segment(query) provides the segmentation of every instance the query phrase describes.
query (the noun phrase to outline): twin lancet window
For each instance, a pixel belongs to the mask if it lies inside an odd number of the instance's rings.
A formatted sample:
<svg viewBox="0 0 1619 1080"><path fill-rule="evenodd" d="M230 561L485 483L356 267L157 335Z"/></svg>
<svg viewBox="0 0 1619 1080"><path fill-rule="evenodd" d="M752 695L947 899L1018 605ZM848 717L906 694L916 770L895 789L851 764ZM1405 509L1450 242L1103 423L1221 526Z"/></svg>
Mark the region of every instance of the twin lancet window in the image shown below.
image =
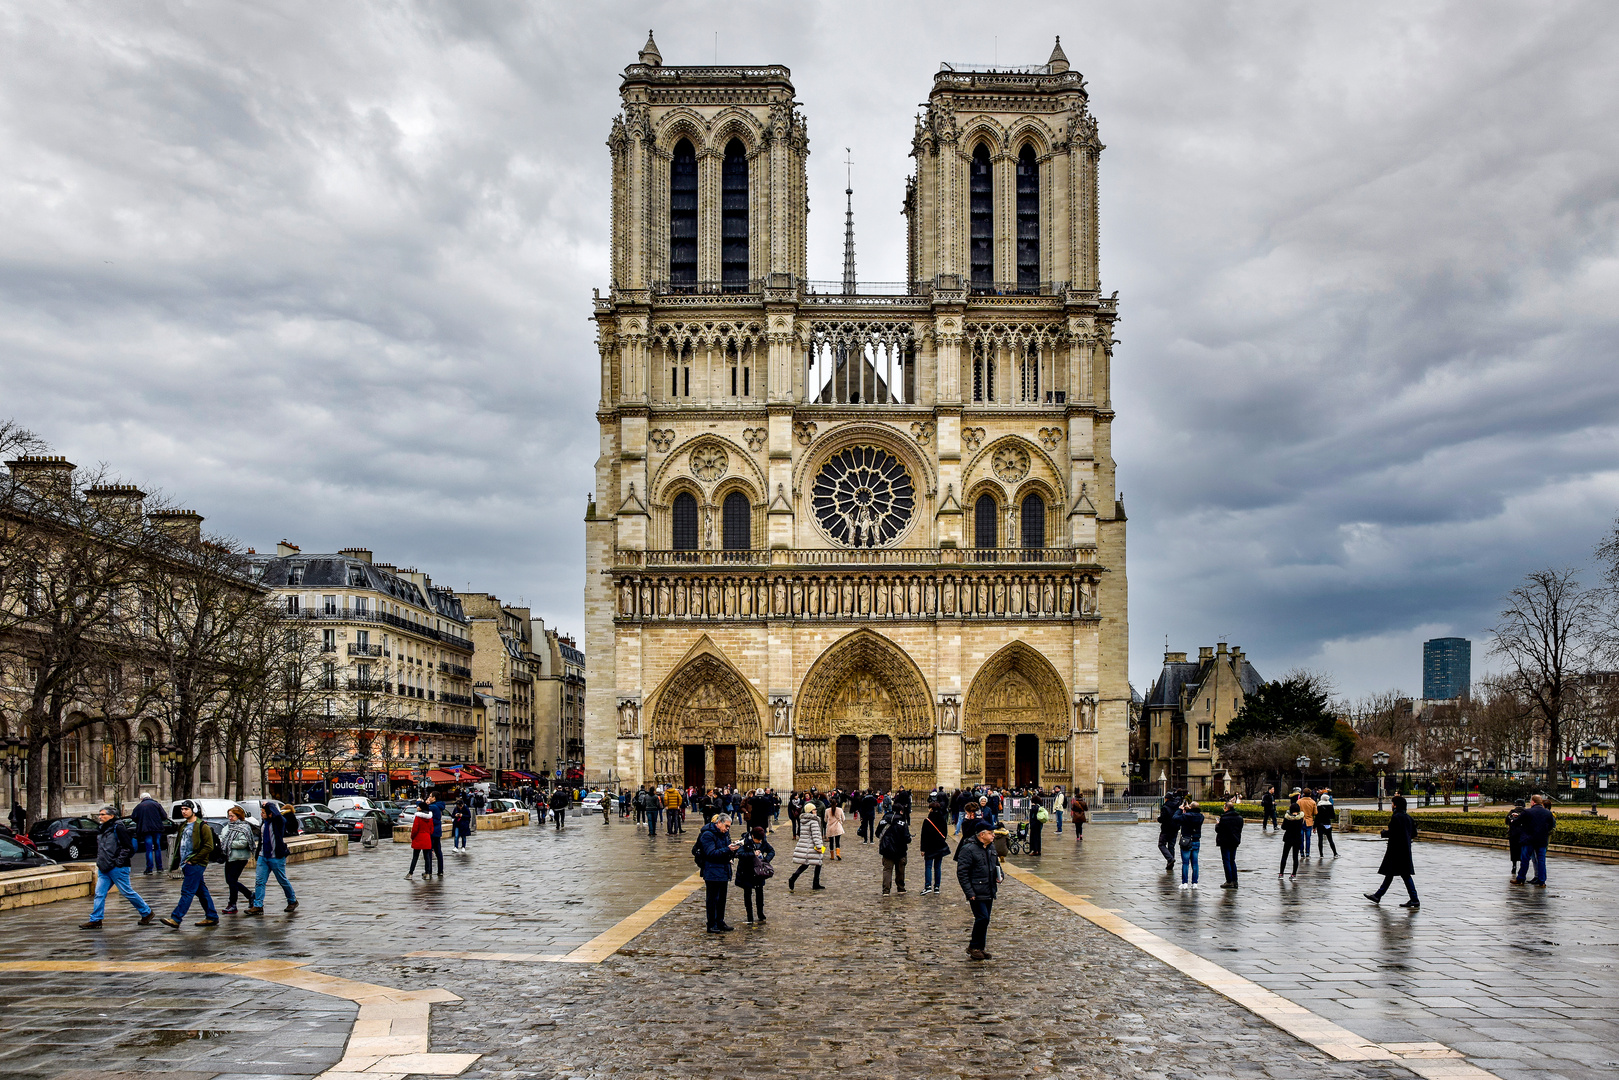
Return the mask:
<svg viewBox="0 0 1619 1080"><path fill-rule="evenodd" d="M994 188L993 169L988 145L980 143L973 151L969 167L969 249L971 286L976 291L1038 291L1040 284L1040 233L1039 164L1034 146L1025 144L1018 154L1015 175L1015 287L1009 289L994 280Z"/></svg>
<svg viewBox="0 0 1619 1080"><path fill-rule="evenodd" d="M695 148L688 139L681 139L674 148L670 162L669 247L669 284L672 291L699 291L699 167ZM746 292L749 284L749 165L745 145L738 139L732 139L725 148L720 177L719 264L721 292Z"/></svg>
<svg viewBox="0 0 1619 1080"><path fill-rule="evenodd" d="M1039 494L1031 493L1023 499L1020 509L1020 546L1028 550L1046 547L1046 502ZM998 503L993 495L984 493L974 503L974 548L991 549L1000 547Z"/></svg>
<svg viewBox="0 0 1619 1080"><path fill-rule="evenodd" d="M738 490L726 495L721 507L721 548L727 551L749 550L752 546L752 507L747 496ZM674 550L696 551L699 547L699 510L696 498L688 492L682 492L673 499L671 520L672 526L671 545Z"/></svg>

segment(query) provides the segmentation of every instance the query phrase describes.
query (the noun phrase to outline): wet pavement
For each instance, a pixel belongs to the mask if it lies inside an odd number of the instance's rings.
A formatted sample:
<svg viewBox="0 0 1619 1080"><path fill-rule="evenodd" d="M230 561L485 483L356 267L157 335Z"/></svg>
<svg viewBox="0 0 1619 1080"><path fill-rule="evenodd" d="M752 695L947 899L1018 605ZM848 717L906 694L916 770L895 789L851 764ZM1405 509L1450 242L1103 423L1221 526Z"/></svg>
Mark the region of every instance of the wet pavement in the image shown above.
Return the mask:
<svg viewBox="0 0 1619 1080"><path fill-rule="evenodd" d="M88 901L0 914L6 960L303 960L314 970L398 988L445 988L466 1001L433 1007L432 1051L484 1054L467 1077L799 1075L812 1069L856 1076L1410 1077L1398 1064L1337 1062L1015 882L1005 884L989 939L994 960L974 965L963 953L971 918L953 881L939 897L920 895L921 860L912 857L908 895L880 896L880 860L851 835L846 860L825 870L826 892L788 894L783 874L766 885L769 922L748 929L733 889L730 935L704 935L701 891L601 965L404 958L420 949L563 954L628 916L690 874L693 833L653 839L615 816L477 835L467 856L446 853L446 878L404 878L410 850L401 844L291 867L301 909L286 916L272 880L264 919L227 918L219 929L136 927L130 907L111 897L105 930L78 932ZM1279 841L1248 830L1241 890L1221 891L1218 854L1201 891L1180 893L1155 850L1155 826L1090 826L1083 846L1048 829L1045 856L1017 863L1376 1042L1442 1041L1506 1079L1612 1076L1619 1066L1614 990L1619 989L1619 932L1604 903L1619 867L1555 859L1547 890L1508 887L1503 853L1435 842L1417 847L1421 912L1372 907L1359 894L1375 885L1380 841L1341 835L1339 860L1311 861L1294 882L1276 881ZM119 1070L172 1074L166 1080L313 1075L334 1062L355 1007L346 1001L252 981L212 975L0 972L0 1076L108 1080ZM160 914L173 904L179 878L134 876ZM775 832L786 863L790 829Z"/></svg>

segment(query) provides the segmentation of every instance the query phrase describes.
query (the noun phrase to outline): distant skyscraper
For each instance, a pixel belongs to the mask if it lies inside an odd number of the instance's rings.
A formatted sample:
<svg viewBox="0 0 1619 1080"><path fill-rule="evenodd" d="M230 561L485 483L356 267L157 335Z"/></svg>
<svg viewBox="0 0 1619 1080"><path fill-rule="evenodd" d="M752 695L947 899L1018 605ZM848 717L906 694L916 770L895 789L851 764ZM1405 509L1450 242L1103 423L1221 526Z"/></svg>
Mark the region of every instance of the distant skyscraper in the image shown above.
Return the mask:
<svg viewBox="0 0 1619 1080"><path fill-rule="evenodd" d="M1444 700L1457 698L1468 693L1470 686L1471 643L1468 639L1453 637L1428 640L1424 645L1423 682L1423 698L1430 700Z"/></svg>

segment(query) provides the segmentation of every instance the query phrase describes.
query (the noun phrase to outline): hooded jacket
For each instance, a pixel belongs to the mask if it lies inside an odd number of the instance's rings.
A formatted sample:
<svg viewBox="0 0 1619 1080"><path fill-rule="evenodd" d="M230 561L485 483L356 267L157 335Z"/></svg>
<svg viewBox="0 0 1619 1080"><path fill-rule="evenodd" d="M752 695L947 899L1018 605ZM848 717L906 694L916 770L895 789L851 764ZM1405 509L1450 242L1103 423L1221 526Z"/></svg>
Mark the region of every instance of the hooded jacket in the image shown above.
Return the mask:
<svg viewBox="0 0 1619 1080"><path fill-rule="evenodd" d="M961 843L956 856L958 882L969 900L981 897L994 898L998 889L999 868L993 845L986 847L975 836Z"/></svg>
<svg viewBox="0 0 1619 1080"><path fill-rule="evenodd" d="M129 828L115 819L100 824L98 828L96 866L101 873L110 873L113 869L121 867L126 868L130 866L133 849Z"/></svg>

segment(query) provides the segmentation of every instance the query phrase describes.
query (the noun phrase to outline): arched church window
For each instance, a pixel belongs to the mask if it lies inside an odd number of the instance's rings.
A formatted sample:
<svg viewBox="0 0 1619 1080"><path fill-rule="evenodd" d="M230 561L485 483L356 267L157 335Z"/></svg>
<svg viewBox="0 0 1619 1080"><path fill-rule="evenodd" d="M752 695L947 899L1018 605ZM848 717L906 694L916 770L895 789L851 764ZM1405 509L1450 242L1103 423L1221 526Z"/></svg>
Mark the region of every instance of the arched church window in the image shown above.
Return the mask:
<svg viewBox="0 0 1619 1080"><path fill-rule="evenodd" d="M698 195L698 170L695 152L690 140L682 139L675 146L671 162L669 276L671 285L695 286L697 279Z"/></svg>
<svg viewBox="0 0 1619 1080"><path fill-rule="evenodd" d="M749 275L748 165L745 147L740 140L733 138L727 145L722 167L721 274L722 289L728 292L746 292Z"/></svg>
<svg viewBox="0 0 1619 1080"><path fill-rule="evenodd" d="M1025 144L1019 155L1016 172L1016 247L1017 283L1019 291L1036 291L1039 286L1039 258L1040 234L1038 162L1033 146Z"/></svg>
<svg viewBox="0 0 1619 1080"><path fill-rule="evenodd" d="M748 550L752 547L751 526L751 505L746 495L739 491L733 491L724 499L722 511L723 537L723 549L728 550Z"/></svg>
<svg viewBox="0 0 1619 1080"><path fill-rule="evenodd" d="M992 495L985 493L977 499L974 509L974 546L978 548L997 548L998 532L998 515L996 501Z"/></svg>
<svg viewBox="0 0 1619 1080"><path fill-rule="evenodd" d="M811 505L821 529L835 542L856 547L884 546L897 538L910 522L914 508L914 485L908 473L893 454L873 446L855 446L835 453L818 471L811 493Z"/></svg>
<svg viewBox="0 0 1619 1080"><path fill-rule="evenodd" d="M672 547L676 550L696 550L698 546L698 508L696 500L689 492L682 492L675 497L672 507Z"/></svg>
<svg viewBox="0 0 1619 1080"><path fill-rule="evenodd" d="M969 191L970 257L971 285L975 288L990 289L993 282L993 186L989 148L981 142L973 152L969 170Z"/></svg>
<svg viewBox="0 0 1619 1080"><path fill-rule="evenodd" d="M1031 493L1023 499L1021 506L1021 544L1024 549L1043 548L1045 544L1045 527L1046 509L1044 500L1040 495Z"/></svg>

